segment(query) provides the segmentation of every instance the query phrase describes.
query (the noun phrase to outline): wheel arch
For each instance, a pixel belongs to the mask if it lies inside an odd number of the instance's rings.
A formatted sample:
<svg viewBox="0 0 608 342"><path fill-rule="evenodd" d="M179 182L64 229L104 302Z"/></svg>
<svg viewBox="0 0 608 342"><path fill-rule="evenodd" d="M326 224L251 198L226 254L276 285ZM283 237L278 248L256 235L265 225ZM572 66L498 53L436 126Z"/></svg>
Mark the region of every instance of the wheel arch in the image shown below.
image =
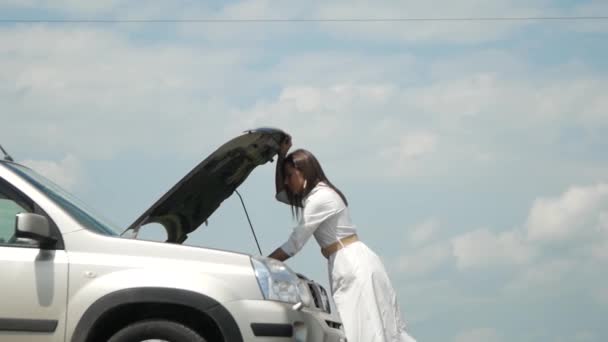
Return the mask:
<svg viewBox="0 0 608 342"><path fill-rule="evenodd" d="M227 309L214 299L196 292L179 289L152 287L140 287L115 291L100 298L87 309L77 324L71 339L72 342L87 342L96 341L103 334L108 334L137 320L148 318L162 318L171 319L190 326L198 332L202 333L201 329L213 328L218 330L210 333L219 334L226 342L242 342L243 338L236 322ZM107 332L103 332L107 328L114 328Z"/></svg>

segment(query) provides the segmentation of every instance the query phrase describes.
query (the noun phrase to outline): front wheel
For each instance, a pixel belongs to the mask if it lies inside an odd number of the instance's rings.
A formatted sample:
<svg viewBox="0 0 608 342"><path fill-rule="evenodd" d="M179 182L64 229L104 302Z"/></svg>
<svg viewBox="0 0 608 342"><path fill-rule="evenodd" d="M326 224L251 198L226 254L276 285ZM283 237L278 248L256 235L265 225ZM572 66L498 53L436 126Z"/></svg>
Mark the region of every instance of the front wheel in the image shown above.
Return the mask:
<svg viewBox="0 0 608 342"><path fill-rule="evenodd" d="M165 342L206 342L204 338L191 329L179 323L165 320L147 320L131 324L120 330L111 337L107 342L142 342L146 341Z"/></svg>

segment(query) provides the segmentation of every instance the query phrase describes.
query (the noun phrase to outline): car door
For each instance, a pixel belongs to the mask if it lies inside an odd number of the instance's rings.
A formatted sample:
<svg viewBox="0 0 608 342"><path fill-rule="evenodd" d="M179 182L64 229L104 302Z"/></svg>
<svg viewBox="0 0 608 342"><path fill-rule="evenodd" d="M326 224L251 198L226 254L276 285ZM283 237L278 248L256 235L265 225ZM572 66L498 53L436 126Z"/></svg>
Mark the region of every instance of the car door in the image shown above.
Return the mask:
<svg viewBox="0 0 608 342"><path fill-rule="evenodd" d="M22 212L32 212L46 216L39 207L7 182L0 177L0 341L23 342L58 342L64 340L68 269L67 255L60 242L56 249L40 249L35 241L15 237L15 215ZM53 229L58 233L54 224L49 222Z"/></svg>

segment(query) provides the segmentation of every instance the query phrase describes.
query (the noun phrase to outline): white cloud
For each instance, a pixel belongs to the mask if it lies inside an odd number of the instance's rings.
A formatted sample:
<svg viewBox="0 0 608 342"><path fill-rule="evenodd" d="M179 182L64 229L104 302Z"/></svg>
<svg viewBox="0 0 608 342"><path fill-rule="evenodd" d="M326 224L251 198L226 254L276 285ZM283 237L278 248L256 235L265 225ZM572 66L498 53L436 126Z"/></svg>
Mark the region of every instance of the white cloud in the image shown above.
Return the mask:
<svg viewBox="0 0 608 342"><path fill-rule="evenodd" d="M599 119L607 106L602 99L605 82L591 79L563 93L573 81L538 81L531 87L526 77L511 79L498 72L467 72L453 78L421 82L419 73L426 68L407 53L394 55L314 51L307 53L281 56L275 65L259 70L248 63L265 60L266 53L257 48L240 49L162 42L146 45L136 44L126 32L109 29L55 26L12 27L1 31L0 61L6 66L0 73L0 93L8 112L17 113L12 128L0 127L1 135L17 141L25 134L24 144L37 149L42 145L37 137L46 136L45 147L55 150L69 150L79 157L108 158L128 148L139 151L177 151L184 154L201 153L197 144L202 134L211 141L225 138L250 127L275 126L287 129L294 135L296 144L306 143L309 148L327 150L332 159L345 157L344 146L361 151L367 165L385 164L384 175L402 178L434 175L454 169L453 161L486 163L500 157L486 140L492 136L492 127L466 127L476 132L471 141L463 141L460 118L467 115L486 116L498 120L500 127L524 126L529 114L557 111L557 116L546 115L537 124L550 135L555 130L546 120L558 117L577 122L577 117L568 118L569 111L562 108L586 108L587 117ZM539 109L539 102L552 103ZM403 85L403 77L413 81ZM270 87L276 95L267 95Z"/></svg>
<svg viewBox="0 0 608 342"><path fill-rule="evenodd" d="M435 218L431 218L407 229L401 255L395 264L396 270L407 277L421 277L433 272L450 261L453 256L450 244L446 241L434 241L439 234L440 226L439 220Z"/></svg>
<svg viewBox="0 0 608 342"><path fill-rule="evenodd" d="M39 160L24 160L22 163L61 186L71 191L76 189L84 183L85 179L82 163L75 156L68 154L61 161Z"/></svg>
<svg viewBox="0 0 608 342"><path fill-rule="evenodd" d="M405 254L400 257L397 270L408 277L422 276L429 274L448 262L453 256L449 243L437 243L417 248L412 251L406 249Z"/></svg>
<svg viewBox="0 0 608 342"><path fill-rule="evenodd" d="M423 1L425 2L385 0L375 1L360 0L356 1L321 2L316 9L318 17L327 18L462 18L487 17L535 17L585 15L592 15L605 12L606 4L600 1L594 1L590 3L574 4L570 7L555 5L542 0L522 1L497 0L490 2L479 0L466 0L457 2L441 0ZM424 44L429 42L440 43L474 44L492 41L506 40L511 36L542 23L531 21L431 21L427 22L352 23L326 23L320 26L326 31L342 39L355 40L416 42ZM557 26L553 29L589 32L605 32L608 26L600 21L587 21Z"/></svg>
<svg viewBox="0 0 608 342"><path fill-rule="evenodd" d="M237 95L239 90L231 86L233 76L248 77L243 62L245 58L238 50L152 44L141 46L132 43L127 36L111 30L34 25L0 30L0 61L5 67L0 70L0 93L6 113L16 113L10 125L0 126L0 133L7 140L23 141L22 147L40 151L46 149L65 151L70 149L77 157L108 158L128 147L148 152L163 150L185 152L193 150L200 154L200 147L194 144L203 136L211 140L221 134L227 124L220 115L228 110L219 94L226 94L229 88ZM246 128L239 127L239 132Z"/></svg>
<svg viewBox="0 0 608 342"><path fill-rule="evenodd" d="M591 247L591 255L598 260L608 262L608 234L604 232L600 235L598 239L594 240Z"/></svg>
<svg viewBox="0 0 608 342"><path fill-rule="evenodd" d="M318 111L321 106L321 93L320 89L315 88L311 87L295 87L293 88L288 88L284 89L279 98L279 101L283 101L288 102L293 101L294 104L298 112L305 112Z"/></svg>
<svg viewBox="0 0 608 342"><path fill-rule="evenodd" d="M400 144L397 153L399 160L404 161L413 159L417 159L431 153L435 150L437 144L438 136L430 132L414 132L400 137Z"/></svg>
<svg viewBox="0 0 608 342"><path fill-rule="evenodd" d="M594 333L590 331L580 331L576 333L574 337L574 341L579 342L599 341L598 340L597 335Z"/></svg>
<svg viewBox="0 0 608 342"><path fill-rule="evenodd" d="M380 164L389 166L382 172L386 175L394 177L410 177L424 173L426 170L427 163L436 151L439 139L438 133L427 131L408 131L403 129L396 135L388 133L384 139L387 143L382 146L378 154L380 158ZM399 125L390 129L391 130L399 129Z"/></svg>
<svg viewBox="0 0 608 342"><path fill-rule="evenodd" d="M256 105L253 109L240 111L238 117L255 118L254 122L277 122L280 127L295 127L294 133L301 137L307 137L330 149L336 146L335 142L350 141L350 146L361 142L360 137L367 137L365 146L355 148L377 155L377 159L370 160L368 164L383 164L385 176L403 178L422 177L457 168L468 163L487 164L507 158L526 158L520 153L521 148L542 150L554 148L563 127L582 125L593 130L608 122L608 108L603 91L608 85L600 76L592 76L588 73L566 74L561 79L553 79L515 57L502 53L495 63L483 62L484 58L493 60L497 52L462 57L458 62L431 65L430 70L439 69L461 70L443 78L437 77L422 83L413 66L420 62L404 56L405 75L411 74L419 83L404 85L393 75L386 74L386 70L401 69L399 58L378 59L378 63L359 63L359 59L377 58L373 56L351 56L341 63L342 54L312 55L310 62L304 57L288 58L277 66L275 77L281 82L287 82L276 99ZM500 137L513 132L524 133L516 140L507 145ZM341 68L341 64L354 66L351 73ZM289 84L298 79L306 80L303 85ZM500 66L504 60L511 66L503 71ZM593 143L587 135L579 144ZM550 153L545 153L546 158L561 158ZM533 70L537 76L530 80L529 72ZM536 130L542 130L543 134L532 134Z"/></svg>
<svg viewBox="0 0 608 342"><path fill-rule="evenodd" d="M278 103L291 104L294 106L298 113L306 113L323 111L343 115L349 110L358 106L364 106L368 107L374 104L385 104L391 91L390 87L381 85L361 84L363 85L341 84L336 84L329 87L297 86L288 86L283 89L278 99Z"/></svg>
<svg viewBox="0 0 608 342"><path fill-rule="evenodd" d="M486 73L478 73L461 79L441 81L433 84L429 87L416 89L411 96L419 108L432 113L461 113L461 115L476 115L484 112L498 100L507 100L512 94L512 90L500 81L499 75Z"/></svg>
<svg viewBox="0 0 608 342"><path fill-rule="evenodd" d="M499 290L502 298L523 298L527 296L553 298L571 295L575 293L585 293L597 299L599 303L608 303L604 279L596 273L608 260L608 233L605 229L606 186L602 183L594 186L582 187L572 186L561 195L554 198L545 198L535 201L525 226L528 230L516 229L500 232L494 232L484 229L466 232L445 242L424 243L435 238L438 224L436 220L429 220L417 226L407 237L407 246L399 260L398 267L399 271L415 277L428 274L442 266L451 264L452 259L457 269L465 271L491 270L510 277ZM542 243L546 239L553 240L556 236L577 236L576 227L584 227L594 239L567 241L568 250L562 248L556 257L547 245ZM541 226L543 234L530 238L530 228L536 233ZM573 225L575 229L574 233L569 230Z"/></svg>
<svg viewBox="0 0 608 342"><path fill-rule="evenodd" d="M386 70L397 69L401 66L397 60L380 60L376 65L389 66L380 68L355 64L353 80L362 78L355 89L368 89L374 86L373 80L385 78L391 81L380 85L382 90L376 98L351 91L349 95L333 91L335 84L324 84L330 79L348 80L348 72L342 73L338 61L341 55L331 54L324 60L328 67L320 66L323 55L308 64L304 58L295 63L285 63L285 72L281 71L279 75L291 75L283 81L304 77L314 83L313 78L321 85L289 86L283 88L282 96L291 97L296 107L292 109L280 107L283 113L306 110L308 121L330 121L313 110L324 110L331 115L338 130L350 130L352 136L373 135L368 144L375 147L382 157L377 162L394 161L389 164L398 176L420 175L411 164L404 164L433 151L442 162L426 166L423 170L446 170L445 164L455 160L487 163L504 157L496 153L517 153L517 159L522 157L519 151L522 145L535 148L553 148L560 129L565 126L579 124L593 126L606 122L603 89L608 87L602 79L577 75L574 80L567 78L557 80L540 78L532 80L528 79L529 69L518 65L519 60L515 59L507 71L481 72L470 66L480 64L474 57L469 65L464 59L457 64L440 66L454 70L466 69L460 73L414 85L400 85L398 80L384 74ZM515 132L529 132L510 144L506 144L494 133ZM272 105L255 108L264 114L261 118L268 120ZM499 62L509 58L505 57L495 64L480 66L481 70L499 68ZM284 116L286 125L292 122L299 127L298 119ZM415 62L406 59L406 75ZM330 68L333 58L338 70L336 75ZM542 129L543 135L531 134L536 129ZM440 141L442 150L438 151ZM308 76L311 68L314 72ZM491 125L483 123L497 122Z"/></svg>
<svg viewBox="0 0 608 342"><path fill-rule="evenodd" d="M467 331L463 332L456 336L453 342L499 342L504 340L498 335L496 330L492 328L477 328Z"/></svg>
<svg viewBox="0 0 608 342"><path fill-rule="evenodd" d="M453 248L453 252L457 260L458 269L480 268L498 265L519 265L529 263L534 257L536 252L533 246L527 244L522 234L516 231L509 231L496 234L485 229L481 229L466 233L455 238L451 242Z"/></svg>
<svg viewBox="0 0 608 342"><path fill-rule="evenodd" d="M305 3L299 4L297 3L277 2L266 0L243 0L243 1L227 4L218 13L218 17L222 18L241 19L281 19L292 18L299 13L303 12L308 5Z"/></svg>
<svg viewBox="0 0 608 342"><path fill-rule="evenodd" d="M597 226L597 230L601 233L608 234L608 211L602 211L599 215Z"/></svg>
<svg viewBox="0 0 608 342"><path fill-rule="evenodd" d="M0 8L16 9L21 11L34 9L39 10L45 10L48 15L36 17L42 19L49 18L49 15L66 15L73 19L129 19L137 18L144 19L153 17L167 19L166 14L178 11L179 7L171 2L162 0L147 0L144 6L123 0L82 1L76 0L4 0Z"/></svg>
<svg viewBox="0 0 608 342"><path fill-rule="evenodd" d="M604 287L600 287L596 290L594 298L600 301L599 302L606 306L608 306L608 288Z"/></svg>
<svg viewBox="0 0 608 342"><path fill-rule="evenodd" d="M396 83L404 78L409 79L415 78L420 71L417 58L411 53L396 52L390 53L371 51L365 53L345 51L337 48L306 51L295 54L290 54L278 62L269 75L278 82L286 84L298 84L330 87L337 84L378 84L385 85L388 81Z"/></svg>
<svg viewBox="0 0 608 342"><path fill-rule="evenodd" d="M575 8L572 15L585 16L596 16L602 13L608 13L608 4L602 0L595 0L591 1L586 1ZM608 24L603 20L590 20L576 23L572 23L567 27L571 30L579 32L604 33L608 32Z"/></svg>
<svg viewBox="0 0 608 342"><path fill-rule="evenodd" d="M251 108L236 111L232 114L234 123L242 125L244 121L247 126L269 126L282 127L289 131L294 138L294 147L300 147L304 145L311 150L322 149L334 155L344 155L342 148L346 142L358 144L367 149L372 149L380 142L370 139L368 129L376 125L374 117L369 114L375 108L384 106L391 95L392 88L381 84L335 84L328 86L287 85L281 88L280 93L274 98L269 101L260 101Z"/></svg>
<svg viewBox="0 0 608 342"><path fill-rule="evenodd" d="M176 25L181 36L186 37L202 39L206 41L223 44L227 42L250 47L258 46L262 43L280 39L290 39L289 37L308 35L315 24L276 22L251 22L193 23L183 22ZM224 2L219 6L205 2L194 2L186 6L174 6L175 10L179 11L179 19L187 20L198 19L211 19L215 20L236 19L246 20L259 19L274 19L307 18L312 4L308 2L296 2L290 1L280 2L264 0L244 0L233 2ZM167 17L161 13L155 13L152 17Z"/></svg>
<svg viewBox="0 0 608 342"><path fill-rule="evenodd" d="M564 283L573 272L579 263L578 260L569 260L553 259L548 261L542 262L534 265L530 265L513 279L505 285L503 289L505 293L517 295L533 293L537 296L546 296L557 295L562 291L566 290L570 284L566 285ZM562 286L555 286L555 284L562 284Z"/></svg>
<svg viewBox="0 0 608 342"><path fill-rule="evenodd" d="M495 0L490 3L479 0L464 0L457 3L441 0L421 2L385 0L375 1L364 0L352 1L342 1L274 2L266 0L244 0L216 6L206 3L178 3L161 0L147 1L145 6L122 0L110 0L93 2L72 0L9 0L0 5L0 9L47 9L59 15L86 16L96 15L97 18L182 20L203 19L315 19L432 18L511 17L549 16L578 14L583 16L602 12L606 5L600 1L559 8L542 0L520 1ZM402 41L425 43L429 42L471 44L504 39L538 23L526 21L430 21L432 22L343 23L257 23L217 24L205 25L203 30L199 29L202 25L187 23L177 24L182 34L202 36L211 40L237 40L242 44L249 44L277 37L298 34L322 33L350 40L403 42ZM600 22L577 22L558 26L559 29L588 32L606 31L606 25Z"/></svg>
<svg viewBox="0 0 608 342"><path fill-rule="evenodd" d="M407 237L407 241L409 245L414 246L419 246L429 241L436 236L439 230L440 226L440 221L435 218L431 218L421 223L416 225L410 229L408 229Z"/></svg>
<svg viewBox="0 0 608 342"><path fill-rule="evenodd" d="M393 0L375 1L362 0L325 3L319 7L319 16L326 18L444 18L467 17L523 16L546 15L553 11L541 1L533 1L514 3L510 1L494 1L490 3L477 0L469 0L456 2L442 1L434 1L416 2L412 1L398 2ZM510 34L529 25L525 22L414 22L396 23L387 23L355 24L335 23L322 25L327 30L342 38L356 40L364 39L424 42L430 41L443 42L473 43L503 39Z"/></svg>
<svg viewBox="0 0 608 342"><path fill-rule="evenodd" d="M430 218L410 227L408 227L404 235L403 245L400 256L393 264L396 272L406 277L407 279L412 278L423 279L440 268L446 266L452 266L454 258L453 250L449 241L442 236L441 222L436 218Z"/></svg>
<svg viewBox="0 0 608 342"><path fill-rule="evenodd" d="M107 0L91 2L89 1L67 0L10 0L5 1L4 6L14 6L18 8L41 8L58 10L75 13L81 13L96 12L111 9L118 5L122 0Z"/></svg>
<svg viewBox="0 0 608 342"><path fill-rule="evenodd" d="M594 227L599 227L605 225L605 212L608 207L608 184L600 183L592 186L573 186L557 198L540 198L535 201L527 219L526 226L529 238L534 241L564 241L576 238L593 236L599 233Z"/></svg>
<svg viewBox="0 0 608 342"><path fill-rule="evenodd" d="M248 128L264 125L284 128L293 134L295 146L309 148L343 170L336 173L348 177L366 177L395 186L396 196L415 196L397 185L406 178L419 186L427 180L437 189L445 182L466 190L487 179L487 193L511 187L496 203L508 218L510 209L499 206L532 182L571 184L573 179L601 180L606 169L601 151L593 155L594 163L565 156L553 164L536 160L564 154L556 140L562 129L581 126L597 130L597 141L603 142L603 126L608 124L608 102L605 72L574 51L549 59L558 66L546 66L543 53L555 46L540 44L531 57L527 39L510 40L508 50L495 41L514 38L512 33L533 27L536 23L485 22L479 23L350 23L119 25L6 25L0 31L0 93L6 125L0 125L1 144L25 146L38 155L59 151L72 151L64 160L25 162L72 190L84 183L83 166L87 159L146 153L200 155L205 146ZM448 240L438 220L429 220L413 228L396 263L401 278L414 277L394 285L414 288L404 300L405 314L423 325L445 315L482 302L490 313L512 295L559 292L570 286L608 306L605 284L584 285L608 260L607 207L589 200L577 208L567 193L536 201L527 220L512 231L475 230ZM26 0L18 3L59 16L123 18L229 18L381 17L549 15L560 12L544 0L487 2L482 0L414 2L366 1L277 3L265 0L240 1L213 5L152 1L143 6L122 1L89 2ZM479 285L484 294L474 293L460 281L473 273L432 272L455 265L459 270L515 275L498 297L491 281ZM553 257L554 249L538 242L558 236L578 237L583 230L595 237L591 242L565 241L577 247L566 256ZM503 336L487 327L463 332L456 341L497 340ZM574 22L552 26L551 36L562 29L600 31L605 24ZM475 43L492 41L493 50L480 52ZM516 154L517 175L503 163ZM589 13L600 13L605 4L598 0ZM571 275L581 265L592 270ZM570 168L567 179L555 175L565 173L564 168ZM591 257L594 261L587 266L581 259ZM584 132L580 140L588 140L592 133ZM587 197L594 190L581 186ZM407 208L416 216L420 207ZM398 179L385 177L390 170ZM410 300L420 302L411 310ZM530 170L542 172L543 180ZM441 278L435 285L428 279ZM518 232L521 226L529 235Z"/></svg>
<svg viewBox="0 0 608 342"><path fill-rule="evenodd" d="M484 296L467 292L460 284L449 277L439 277L434 279L430 279L426 277L421 277L414 280L404 278L404 281L397 281L393 283L401 291L399 299L405 309L402 311L406 324L426 323L437 319L437 308L441 308L441 313L446 313L451 312L457 314L462 313L462 308L473 308L495 306L500 301L494 296ZM415 338L416 336L416 331L412 331Z"/></svg>
<svg viewBox="0 0 608 342"><path fill-rule="evenodd" d="M604 124L608 123L608 102L603 95L604 89L608 89L608 83L600 78L576 76L570 79L546 80L531 78L518 78L499 72L478 72L473 74L445 80L440 79L429 85L413 89L404 95L414 107L425 112L442 115L444 121L452 122L468 116L476 116L491 117L510 127L527 127L547 124L547 120L563 119L570 122L591 125Z"/></svg>

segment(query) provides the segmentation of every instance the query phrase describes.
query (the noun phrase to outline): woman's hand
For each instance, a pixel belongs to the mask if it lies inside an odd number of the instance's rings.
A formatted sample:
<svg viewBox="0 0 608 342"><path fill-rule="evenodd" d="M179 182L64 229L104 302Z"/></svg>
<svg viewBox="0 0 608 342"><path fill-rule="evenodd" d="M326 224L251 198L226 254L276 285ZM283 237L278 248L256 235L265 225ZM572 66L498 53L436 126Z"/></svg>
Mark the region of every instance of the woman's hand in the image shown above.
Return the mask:
<svg viewBox="0 0 608 342"><path fill-rule="evenodd" d="M268 256L270 258L272 258L280 261L284 261L290 258L290 256L282 250L283 249L279 247Z"/></svg>
<svg viewBox="0 0 608 342"><path fill-rule="evenodd" d="M287 153L292 146L291 136L287 135L286 136L281 143L279 152L279 156L281 157L285 157L287 154Z"/></svg>

